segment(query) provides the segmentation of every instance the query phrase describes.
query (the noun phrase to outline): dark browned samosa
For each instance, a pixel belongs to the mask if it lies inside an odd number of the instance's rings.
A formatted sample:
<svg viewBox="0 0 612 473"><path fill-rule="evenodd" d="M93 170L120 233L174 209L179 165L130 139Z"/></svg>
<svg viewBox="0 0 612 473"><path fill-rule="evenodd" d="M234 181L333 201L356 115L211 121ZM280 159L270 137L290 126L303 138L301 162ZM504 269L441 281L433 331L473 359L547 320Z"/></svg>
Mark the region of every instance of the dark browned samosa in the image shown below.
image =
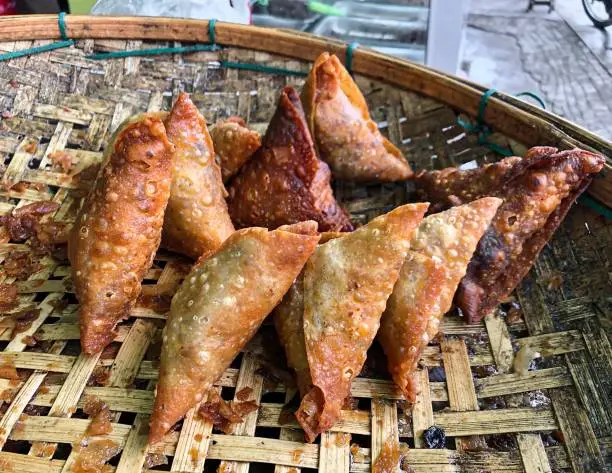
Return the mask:
<svg viewBox="0 0 612 473"><path fill-rule="evenodd" d="M290 87L285 87L281 93L277 109L270 123L261 147L253 157L233 180L229 189L229 208L232 219L238 227L261 226L272 228L311 219L318 222L320 231L347 231L353 228L346 211L336 202L330 183L331 175L328 166L318 158L306 122L298 94Z"/></svg>
<svg viewBox="0 0 612 473"><path fill-rule="evenodd" d="M562 151L549 147L536 147L531 149L523 159L514 157L473 170L446 169L439 171L422 171L414 179L421 190L422 195L444 208L469 202L484 196L498 197L504 200L495 217L481 240L455 297L455 302L470 323L479 321L507 297L530 269L542 248L550 239L579 195L588 187L594 175L601 170L605 162L603 156L579 149Z"/></svg>

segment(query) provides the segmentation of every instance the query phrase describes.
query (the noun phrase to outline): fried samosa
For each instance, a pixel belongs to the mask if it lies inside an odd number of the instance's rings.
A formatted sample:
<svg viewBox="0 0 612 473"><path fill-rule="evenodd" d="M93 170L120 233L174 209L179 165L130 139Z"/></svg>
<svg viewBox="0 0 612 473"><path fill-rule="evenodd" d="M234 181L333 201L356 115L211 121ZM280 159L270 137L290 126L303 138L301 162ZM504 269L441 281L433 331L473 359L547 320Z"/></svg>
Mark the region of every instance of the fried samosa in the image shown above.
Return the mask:
<svg viewBox="0 0 612 473"><path fill-rule="evenodd" d="M365 99L350 75L336 56L323 53L316 60L305 83L301 96L309 127L321 158L331 166L334 177L345 180L390 182L404 180L412 175L412 170L400 150L381 134L375 122L371 120Z"/></svg>
<svg viewBox="0 0 612 473"><path fill-rule="evenodd" d="M274 310L273 317L276 332L279 338L280 343L284 349L288 366L295 371L297 384L301 397L305 396L312 385L305 344L304 335L303 319L304 307L304 272L302 271L282 300Z"/></svg>
<svg viewBox="0 0 612 473"><path fill-rule="evenodd" d="M103 349L115 336L113 329L117 322L129 315L141 290L141 281L150 266L160 243L164 213L169 199L174 155L173 146L168 139L161 119L158 115L145 114L127 122L116 133L106 149L105 160L95 186L87 198L77 217L69 239L69 256L72 267L74 289L80 304L81 347L85 353L95 353Z"/></svg>
<svg viewBox="0 0 612 473"><path fill-rule="evenodd" d="M417 392L412 376L425 346L437 335L441 318L450 309L455 292L481 237L489 225L502 201L498 198L488 197L426 217L417 229L411 241L409 251L382 317L378 337L387 357L389 372L408 401L414 402Z"/></svg>
<svg viewBox="0 0 612 473"><path fill-rule="evenodd" d="M595 173L602 169L605 160L602 156L580 149L562 151L549 147L537 147L531 149L523 159L512 157L479 169L466 171L456 170L427 171L419 173L415 179L423 195L444 207L461 204L485 196L499 197L505 200L480 242L457 291L455 302L471 324L479 321L508 296L533 265L541 249L548 242L576 199L589 185Z"/></svg>
<svg viewBox="0 0 612 473"><path fill-rule="evenodd" d="M256 154L242 169L229 188L229 208L232 219L238 227L261 226L272 228L305 220L314 220L318 222L320 231L335 230L349 231L353 228L345 210L339 206L333 195L330 183L331 175L328 166L318 158L307 126L298 94L290 87L285 87L282 91L277 109L264 136L262 146Z"/></svg>
<svg viewBox="0 0 612 473"><path fill-rule="evenodd" d="M316 222L283 227L271 232L261 227L238 230L226 240L214 255L199 260L186 278L173 298L163 338L160 371L149 436L150 444L160 441L173 424L183 417L187 411L199 402L257 330L265 318L278 303L289 288L314 250L319 239Z"/></svg>
<svg viewBox="0 0 612 473"><path fill-rule="evenodd" d="M295 371L298 388L302 398L312 386L304 338L303 316L304 310L304 269L300 274L273 312L273 320L279 340L284 349L288 366ZM325 232L320 234L319 244L323 244L332 239L339 238L347 234L339 232Z"/></svg>
<svg viewBox="0 0 612 473"><path fill-rule="evenodd" d="M223 182L225 183L238 172L241 167L249 160L261 145L261 139L260 135L257 131L249 129L243 119L239 117L230 117L226 120L220 121L211 129L211 135L215 151L217 155L222 174Z"/></svg>
<svg viewBox="0 0 612 473"><path fill-rule="evenodd" d="M215 251L234 230L225 201L226 192L222 182L220 170L216 162L211 138L208 132L205 120L191 101L187 93L181 93L165 121L168 138L175 146L174 174L169 201L165 216L162 242L165 247L195 259L208 255Z"/></svg>
<svg viewBox="0 0 612 473"><path fill-rule="evenodd" d="M306 439L312 442L318 434L331 428L339 415L344 400L349 393L353 378L359 373L365 361L367 351L374 339L388 297L391 293L408 250L411 237L427 209L427 203L405 205L374 219L364 226L347 235L318 246L306 266L304 273L304 302L303 325L305 345L312 386L303 398L296 416L305 432Z"/></svg>

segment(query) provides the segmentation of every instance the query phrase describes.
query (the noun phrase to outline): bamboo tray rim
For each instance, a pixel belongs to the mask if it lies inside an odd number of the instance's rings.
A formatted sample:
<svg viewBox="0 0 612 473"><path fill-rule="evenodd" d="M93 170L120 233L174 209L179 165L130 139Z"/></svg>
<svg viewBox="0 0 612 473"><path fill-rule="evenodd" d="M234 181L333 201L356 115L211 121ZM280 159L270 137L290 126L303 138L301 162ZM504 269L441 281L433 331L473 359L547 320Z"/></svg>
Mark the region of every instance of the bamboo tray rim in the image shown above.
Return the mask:
<svg viewBox="0 0 612 473"><path fill-rule="evenodd" d="M335 54L344 62L351 51L351 71L434 99L470 116L478 116L479 101L487 88L474 82L415 63L383 54L370 49L351 46L341 41L296 31L205 20L158 17L121 16L64 15L65 35L71 39L108 39L174 41L211 44L210 29L214 30L214 39L216 44L278 54L304 61L314 61L319 54L325 51ZM482 118L485 123L501 133L530 147L547 143L562 148L580 147L601 153L607 158L603 177L595 180L589 188L588 193L612 209L612 143L572 122L506 93L496 92L488 101ZM0 18L0 41L63 39L59 26L58 15L23 15Z"/></svg>
<svg viewBox="0 0 612 473"><path fill-rule="evenodd" d="M202 471L205 462L269 464L279 473L304 468L361 473L369 470L389 434L414 447L407 457L417 471L475 471L485 466L493 471L532 471L575 467L574 471L592 471L583 465L601 460L608 438L603 422L600 382L592 399L588 384L599 382L592 370L600 367L604 339L595 302L582 288L608 281L602 272L586 280L581 268L601 262L592 255L606 244L609 225L593 213L576 212L557 243L548 249L541 266L542 280L534 273L517 298L525 308L524 321L505 322L501 317L468 327L455 318L444 323L444 344L427 348L420 381L424 387L422 409L411 412L411 421L400 425L398 415L409 416L395 401L401 398L390 381L366 375L354 384L354 397L364 401L317 445L306 445L280 417L287 397L287 385L265 386L253 351L244 354L239 367L228 368L217 386L228 398L245 385L263 393L257 397L262 407L249 419L249 428L234 436L212 433L212 426L193 416L159 448L145 448L147 417L151 410L157 366L146 354L150 344L157 340L164 316L142 306L120 328L119 351L110 358L91 359L76 352L78 333L74 300L65 281L70 267L49 262L40 274L18 284L23 307L34 301L42 312L27 334L38 335L51 346L44 354L29 350L24 340L2 333L8 344L0 359L11 360L18 370L33 370L0 420L0 441L30 442L32 453L47 445L42 442L69 444L80 439L89 421L73 415L90 393L108 402L115 419L112 438L123 448L116 473L138 471L147 453L164 453L171 458L173 471ZM63 204L54 219L70 223L78 197L62 170L46 172L47 161L31 173L26 167L30 139L39 143L38 156L64 150L80 162L93 162L102 156L103 137L129 112L166 109L174 93L183 87L194 92L198 108L211 114L210 123L232 112L259 126L267 123L278 86L302 80L243 71L219 70L219 62L234 60L306 70L308 61L325 49L345 60L347 44L295 32L219 23L215 29L218 43L229 48L214 53L129 60L81 61L91 53L175 45L151 29L160 28L165 34L209 44L208 21L126 17L119 28L115 17L66 17L68 36L78 40L73 47L4 63L2 80L16 79L19 91L7 88L5 101L17 121L7 123L7 144L15 172L25 170L24 181L57 186L53 199ZM367 50L357 49L352 68L389 136L405 146L419 166L430 166L440 155L450 165L490 158L491 150L476 143L475 133L456 124L459 112L476 115L484 86ZM515 141L494 132L504 145L522 155L525 143L549 144L559 147L588 146L589 138L570 122L564 125L517 98L498 93L489 104L485 117L495 132L514 128ZM59 34L57 15L0 20L0 38L14 31L0 49L20 50L52 43ZM387 206L405 202L405 189L383 187L352 193L350 186L336 188L338 198L359 204L352 209L358 218L369 219ZM26 454L21 443L19 453L0 451L0 470L8 463L23 472L68 471L79 452L67 449L49 461ZM515 348L524 345L555 359L542 361L527 379L510 372ZM163 253L146 279L150 285L180 278L181 261ZM484 455L464 451L464 437L480 434L482 442L501 434L514 439L508 452L497 446ZM445 450L429 450L421 437L422 430L438 422L453 439ZM544 300L548 275L560 268L564 269L569 290ZM107 385L87 387L87 382L97 368L110 372ZM550 402L539 406L514 397L542 390ZM6 194L20 201L45 199L45 190L24 195ZM560 429L566 440L549 444L541 434ZM64 106L79 112L95 110L88 119L63 116ZM576 262L565 267L557 264L574 249ZM442 381L428 378L433 367L449 375ZM500 372L482 372L475 380L473 369L492 366ZM0 256L27 246L8 243ZM508 395L512 403L497 406L495 397ZM344 440L355 435L356 456ZM51 375L45 392L37 390L46 375ZM144 88L126 97L137 82L144 82ZM453 146L449 139L461 135L464 144ZM69 302L68 306L56 310L54 300ZM19 419L30 405L35 415ZM244 101L233 100L237 87ZM553 326L553 320L563 320L564 326ZM8 203L0 209L13 209L13 200ZM436 410L447 403L451 411ZM102 138L87 141L94 132ZM372 195L386 198L372 203ZM583 234L587 217L591 228ZM113 41L130 38L150 41ZM23 96L33 107L23 107Z"/></svg>
<svg viewBox="0 0 612 473"><path fill-rule="evenodd" d="M359 47L354 50L351 70L362 75L386 82L436 99L471 115L476 115L480 97L486 88L474 82L422 65L374 51L367 48ZM65 15L66 36L71 39L108 39L180 41L194 43L210 43L209 26L213 20L204 20L163 17L76 15ZM335 54L344 62L350 45L338 40L292 30L229 23L214 20L215 35L217 44L279 54L311 62L321 53L325 51ZM533 131L541 133L541 127L559 127L547 132L568 146L585 145L606 155L608 166L612 166L612 143L580 126L560 116L505 93L498 91L489 101L484 117L485 121L510 137L518 139L517 132L512 132L512 126L504 124L503 110L515 113L522 123L531 118ZM18 15L0 18L0 41L61 39L57 15ZM445 83L451 93L440 96L435 86ZM430 84L423 81L424 76L429 76Z"/></svg>

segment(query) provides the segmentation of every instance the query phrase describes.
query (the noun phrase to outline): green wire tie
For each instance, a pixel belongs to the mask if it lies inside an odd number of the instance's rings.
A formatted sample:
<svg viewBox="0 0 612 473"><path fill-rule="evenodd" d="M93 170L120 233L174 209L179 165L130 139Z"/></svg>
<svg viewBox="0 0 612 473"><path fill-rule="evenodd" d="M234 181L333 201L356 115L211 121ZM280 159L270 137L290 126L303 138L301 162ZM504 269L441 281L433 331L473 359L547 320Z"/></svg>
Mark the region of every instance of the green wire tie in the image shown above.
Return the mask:
<svg viewBox="0 0 612 473"><path fill-rule="evenodd" d="M506 157L513 156L514 153L510 150L487 140L488 136L490 136L492 132L486 125L484 121L484 115L489 98L496 93L496 89L488 89L481 97L476 120L476 124L472 124L460 118L457 119L457 123L469 132L475 132L479 134L478 139L478 144L487 146L490 149ZM612 210L595 200L589 196L583 194L578 199L579 202L595 211L607 219L612 220ZM522 92L515 95L518 97L524 96L530 97L537 101L546 110L545 102L536 94L531 92Z"/></svg>
<svg viewBox="0 0 612 473"><path fill-rule="evenodd" d="M478 133L478 144L485 146L499 154L507 157L509 156L513 156L514 153L509 149L496 144L488 140L488 137L493 133L485 123L484 118L485 111L490 97L494 95L497 91L493 88L492 88L485 91L481 97L479 104L477 117L476 118L476 124L472 124L460 118L457 119L457 123L467 131L470 132ZM524 96L528 96L536 100L541 105L543 109L547 109L543 100L537 95L531 92L522 92L517 94L517 97Z"/></svg>
<svg viewBox="0 0 612 473"><path fill-rule="evenodd" d="M41 53L57 49L69 47L74 44L74 40L68 38L66 33L65 12L60 12L58 16L58 27L61 39L62 40L50 44L36 47L28 48L21 50L8 52L0 55L0 61L5 61L17 58Z"/></svg>
<svg viewBox="0 0 612 473"><path fill-rule="evenodd" d="M590 208L601 215L608 220L612 220L612 210L604 205L595 200L587 195L583 194L577 199L580 203Z"/></svg>
<svg viewBox="0 0 612 473"><path fill-rule="evenodd" d="M345 63L347 71L352 75L352 68L354 56L354 51L359 47L359 43L357 42L352 42L347 46L346 51L346 56Z"/></svg>
<svg viewBox="0 0 612 473"><path fill-rule="evenodd" d="M215 28L217 19L211 19L208 23L208 30L209 42L212 44L198 44L189 46L169 47L153 48L149 49L127 50L102 53L98 53L87 56L88 59L97 60L131 57L134 56L146 56L167 54L188 53L203 51L217 51L223 48L216 44L216 35Z"/></svg>
<svg viewBox="0 0 612 473"><path fill-rule="evenodd" d="M306 72L298 71L275 67L256 64L235 62L225 61L220 61L221 67L229 69L247 70L251 71L262 72L273 74L281 74L301 77L305 77L309 74Z"/></svg>
<svg viewBox="0 0 612 473"><path fill-rule="evenodd" d="M214 51L222 49L221 47L216 44L216 24L217 20L215 19L210 19L208 25L209 42L212 44L212 49L210 50Z"/></svg>

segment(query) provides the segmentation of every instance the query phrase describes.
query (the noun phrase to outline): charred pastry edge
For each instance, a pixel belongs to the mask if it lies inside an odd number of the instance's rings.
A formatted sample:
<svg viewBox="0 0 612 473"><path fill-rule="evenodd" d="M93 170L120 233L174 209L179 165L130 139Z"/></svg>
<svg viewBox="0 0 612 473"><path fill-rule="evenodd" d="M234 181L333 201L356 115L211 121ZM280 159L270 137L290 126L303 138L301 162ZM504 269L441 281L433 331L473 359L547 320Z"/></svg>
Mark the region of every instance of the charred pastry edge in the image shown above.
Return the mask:
<svg viewBox="0 0 612 473"><path fill-rule="evenodd" d="M286 208L283 208L283 219L289 216L306 219L316 219L320 226L336 228L340 231L350 232L355 229L349 213L336 199L332 186L332 174L329 165L321 159L317 151L316 144L308 125L302 101L299 94L291 85L281 88L274 114L261 140L261 145L235 176L229 182L228 208L235 226L239 228L247 228L253 224L257 226L264 224L274 227L279 223L270 218L270 206L266 207L260 197L253 205L262 214L254 218L251 211L245 217L242 209L249 206L245 203L246 185L256 172L261 172L262 168L261 161L271 161L274 167L279 169L281 175L298 180L301 185L292 189L294 194L303 190L308 199L303 199L300 203L308 201L307 211L295 205L291 207L291 212L285 212ZM298 141L312 152L312 157L308 152L308 162L316 165L317 169L308 181L294 170L290 172L276 160L274 149L285 147L287 143L278 144L289 139L294 142ZM330 200L325 200L326 207L322 208L312 186L323 181L315 179L327 174L325 185L329 193ZM286 136L277 131L286 128L289 123L293 128L292 133L285 132ZM294 153L293 159L297 155L301 157L306 155ZM279 226L292 224L288 223Z"/></svg>
<svg viewBox="0 0 612 473"><path fill-rule="evenodd" d="M531 268L543 248L553 236L571 208L571 204L584 192L601 168L597 171L592 171L580 169L576 172L585 174L575 189L569 193L549 215L544 225L523 241L523 250L515 260L521 260L527 247L533 251L528 263L523 262L522 267L507 265L487 288L478 283L478 279L467 274L461 281L455 297L455 303L460 307L467 318L468 324L480 321L514 290ZM578 148L559 151L557 147L537 146L529 149L524 158L514 157L520 159L508 173L503 184L497 192L483 193L473 196L473 200L487 196L497 197L512 188L515 180L531 169L543 169L557 165L567 159L572 159L577 153L582 158L595 158L603 168L606 160L600 154ZM449 194L432 206L432 211L437 212L466 203L460 197ZM429 197L428 189L434 186L436 182L429 182L417 191L419 197L425 198ZM442 171L438 170L431 171L423 170L414 175L417 181L431 173ZM535 246L527 244L535 238L541 239L540 243ZM498 287L500 281L507 281L503 290ZM482 167L494 166L501 161ZM504 204L497 211L503 210Z"/></svg>

